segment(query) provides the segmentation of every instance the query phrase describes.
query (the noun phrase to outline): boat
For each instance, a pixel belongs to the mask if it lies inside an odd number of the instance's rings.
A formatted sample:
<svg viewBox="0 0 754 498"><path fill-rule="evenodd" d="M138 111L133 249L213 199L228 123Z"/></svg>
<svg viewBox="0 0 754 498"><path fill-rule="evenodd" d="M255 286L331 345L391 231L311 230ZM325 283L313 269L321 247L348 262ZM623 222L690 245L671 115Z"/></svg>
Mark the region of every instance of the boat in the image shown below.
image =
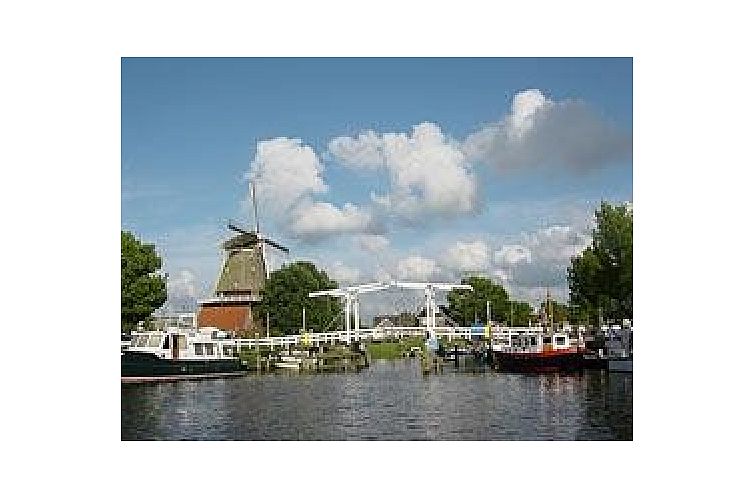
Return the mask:
<svg viewBox="0 0 754 498"><path fill-rule="evenodd" d="M623 372L627 372L631 373L633 368L633 351L632 330L632 326L622 327L616 325L607 330L605 345L607 364L608 371Z"/></svg>
<svg viewBox="0 0 754 498"><path fill-rule="evenodd" d="M296 356L290 355L281 355L273 364L274 368L289 369L300 369L302 362L302 358Z"/></svg>
<svg viewBox="0 0 754 498"><path fill-rule="evenodd" d="M130 347L132 339L131 335L127 334L121 334L121 342L120 340L121 348L121 354L127 349Z"/></svg>
<svg viewBox="0 0 754 498"><path fill-rule="evenodd" d="M206 327L194 329L176 328L171 327L164 331L148 331L131 333L131 344L121 352L121 382L142 382L168 380L195 379L243 375L247 369L237 355L234 341L230 338L230 334L213 327Z"/></svg>
<svg viewBox="0 0 754 498"><path fill-rule="evenodd" d="M553 372L581 370L584 366L584 355L585 351L583 337L580 330L574 331L567 327L559 331L547 330L541 327L530 327L528 328L511 328L498 334L492 345L493 366L499 371L512 372Z"/></svg>

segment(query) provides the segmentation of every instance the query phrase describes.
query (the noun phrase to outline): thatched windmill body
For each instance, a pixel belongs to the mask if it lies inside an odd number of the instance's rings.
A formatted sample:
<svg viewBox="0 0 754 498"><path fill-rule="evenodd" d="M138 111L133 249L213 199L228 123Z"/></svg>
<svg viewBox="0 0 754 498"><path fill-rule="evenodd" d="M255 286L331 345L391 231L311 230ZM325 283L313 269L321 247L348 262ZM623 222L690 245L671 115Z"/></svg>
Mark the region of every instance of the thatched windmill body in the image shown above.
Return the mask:
<svg viewBox="0 0 754 498"><path fill-rule="evenodd" d="M256 227L256 231L249 231L229 222L227 227L238 234L223 243L224 259L217 281L213 297L200 302L197 320L198 326L212 326L225 330L233 331L240 334L258 332L262 326L260 320L254 316L254 308L261 300L261 292L269 275L269 270L265 255L265 244L288 254L289 249L260 234L254 187L252 182L252 190Z"/></svg>

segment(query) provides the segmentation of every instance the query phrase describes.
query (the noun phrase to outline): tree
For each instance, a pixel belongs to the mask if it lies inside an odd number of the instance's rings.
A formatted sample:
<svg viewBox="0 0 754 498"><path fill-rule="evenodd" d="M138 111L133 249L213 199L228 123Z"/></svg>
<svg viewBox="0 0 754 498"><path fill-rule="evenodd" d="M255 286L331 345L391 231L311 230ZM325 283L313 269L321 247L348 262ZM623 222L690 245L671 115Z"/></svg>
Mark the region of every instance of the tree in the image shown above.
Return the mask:
<svg viewBox="0 0 754 498"><path fill-rule="evenodd" d="M161 259L157 254L153 244L145 244L136 239L134 235L126 231L121 231L121 332L128 332L134 330L138 323L148 318L154 310L160 307L167 300L167 287L165 279L156 273L161 267Z"/></svg>
<svg viewBox="0 0 754 498"><path fill-rule="evenodd" d="M454 321L464 326L470 326L477 320L481 322L486 322L486 302L490 300L491 314L491 319L496 322L503 323L508 323L512 320L515 325L527 325L532 312L531 307L526 303L512 301L504 288L485 277L475 276L462 279L462 283L472 285L473 291L453 289L448 295L449 311Z"/></svg>
<svg viewBox="0 0 754 498"><path fill-rule="evenodd" d="M552 299L548 299L540 303L539 308L540 315L547 314L551 323L561 323L568 321L571 313L569 307Z"/></svg>
<svg viewBox="0 0 754 498"><path fill-rule="evenodd" d="M298 332L302 326L302 309L306 307L306 328L322 332L332 325L334 319L342 312L338 298L326 297L309 298L308 294L314 291L337 288L337 284L328 277L325 271L318 270L312 262L297 261L272 272L262 291L262 302L259 310L263 315L269 312L271 335L284 335Z"/></svg>
<svg viewBox="0 0 754 498"><path fill-rule="evenodd" d="M592 233L592 244L579 255L572 258L568 273L568 279L571 304L587 314L594 323L600 310L605 318L610 319L633 318L632 259L633 216L631 208L626 205L612 205L602 201L600 208L595 213L597 224Z"/></svg>

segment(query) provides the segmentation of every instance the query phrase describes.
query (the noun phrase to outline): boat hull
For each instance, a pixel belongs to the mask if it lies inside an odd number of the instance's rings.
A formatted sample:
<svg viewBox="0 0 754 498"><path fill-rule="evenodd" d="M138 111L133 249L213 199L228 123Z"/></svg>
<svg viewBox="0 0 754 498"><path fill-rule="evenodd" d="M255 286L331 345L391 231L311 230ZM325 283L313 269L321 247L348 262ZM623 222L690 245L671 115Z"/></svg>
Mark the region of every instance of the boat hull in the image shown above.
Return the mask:
<svg viewBox="0 0 754 498"><path fill-rule="evenodd" d="M632 372L632 366L633 362L632 358L621 358L619 359L610 359L608 362L608 370L614 372Z"/></svg>
<svg viewBox="0 0 754 498"><path fill-rule="evenodd" d="M157 380L172 380L184 378L196 378L219 377L231 375L242 375L246 370L238 358L208 359L197 360L187 359L179 359L175 360L160 358L153 354L142 352L127 351L121 354L121 378L123 382Z"/></svg>
<svg viewBox="0 0 754 498"><path fill-rule="evenodd" d="M573 371L582 370L585 366L582 352L520 353L513 353L493 352L493 360L496 370L504 372L530 372L537 373Z"/></svg>

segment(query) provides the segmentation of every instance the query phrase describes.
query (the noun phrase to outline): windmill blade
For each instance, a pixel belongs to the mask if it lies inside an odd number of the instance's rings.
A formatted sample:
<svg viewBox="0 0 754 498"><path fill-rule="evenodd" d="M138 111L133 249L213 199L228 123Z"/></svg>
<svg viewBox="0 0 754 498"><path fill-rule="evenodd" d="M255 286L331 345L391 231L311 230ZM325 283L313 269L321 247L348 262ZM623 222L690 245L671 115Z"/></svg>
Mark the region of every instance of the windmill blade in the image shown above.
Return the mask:
<svg viewBox="0 0 754 498"><path fill-rule="evenodd" d="M277 243L267 238L260 238L261 241L278 249L285 253L289 253L289 249L288 248Z"/></svg>
<svg viewBox="0 0 754 498"><path fill-rule="evenodd" d="M229 222L228 222L227 226L229 230L235 231L242 234L249 235L253 235L253 233L243 229Z"/></svg>

